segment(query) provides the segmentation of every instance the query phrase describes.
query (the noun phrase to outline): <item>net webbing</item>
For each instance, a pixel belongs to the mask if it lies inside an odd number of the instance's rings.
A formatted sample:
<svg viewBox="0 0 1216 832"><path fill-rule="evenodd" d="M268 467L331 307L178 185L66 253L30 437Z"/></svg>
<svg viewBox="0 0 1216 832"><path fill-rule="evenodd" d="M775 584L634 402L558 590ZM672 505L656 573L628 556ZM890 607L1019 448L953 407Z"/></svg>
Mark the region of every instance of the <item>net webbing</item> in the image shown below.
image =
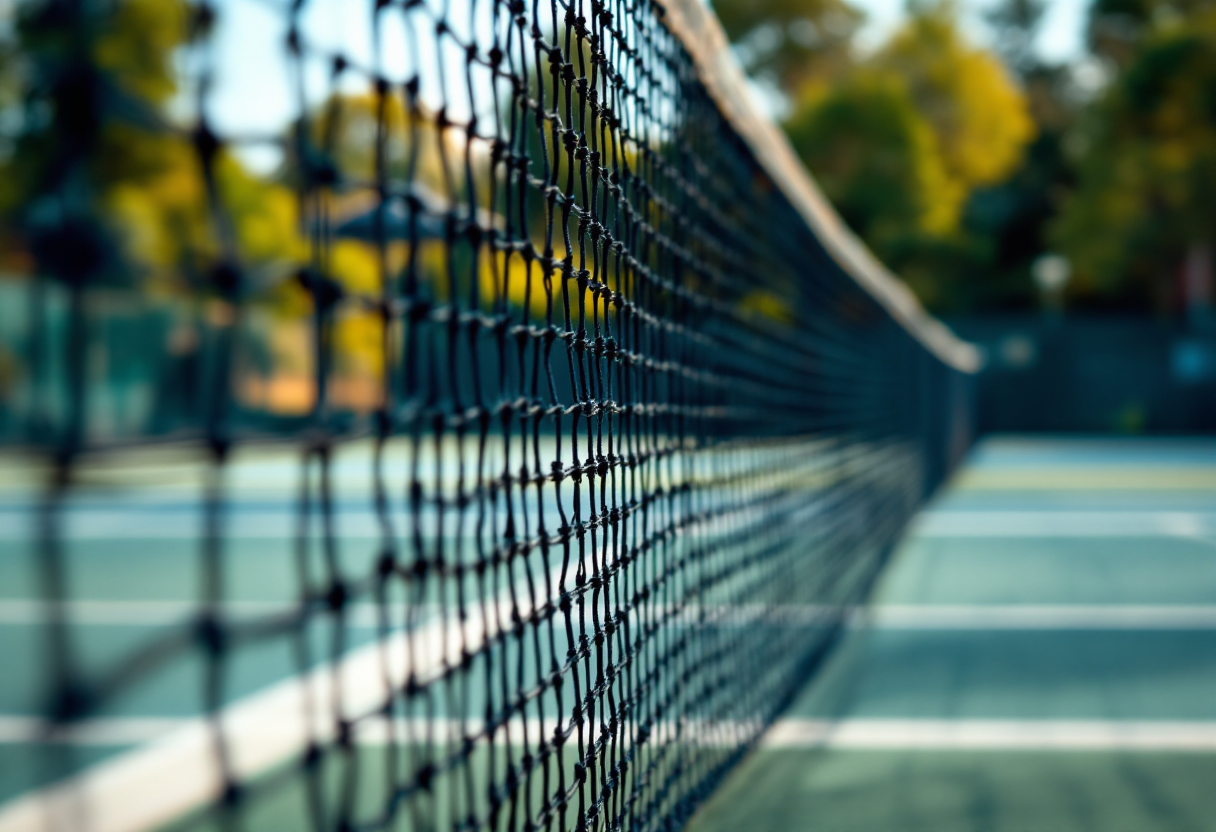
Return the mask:
<svg viewBox="0 0 1216 832"><path fill-rule="evenodd" d="M650 0L387 0L336 7L321 0L195 3L173 24L174 95L145 93L109 44L143 2L22 3L31 99L49 114L17 141L41 141L24 208L13 213L11 238L30 253L24 359L32 370L4 435L47 462L26 509L39 619L39 791L10 805L8 818L46 818L64 828L152 828L170 822L230 829L678 829L812 675L912 513L947 473L966 431L960 375L841 266L704 85L686 44ZM131 637L96 644L102 583L151 581L131 563L182 569L190 584L174 607ZM88 769L73 737L176 684L172 730ZM234 49L260 53L281 75L291 114L280 129L261 133L225 110L243 80L224 73ZM141 172L110 161L143 140L185 160L177 187L134 227L161 229L172 255L152 254L127 224L142 191ZM114 474L143 466L198 477L179 490L130 492ZM122 550L107 571L79 555L105 538ZM153 346L119 351L115 345L147 336ZM332 36L338 19L356 38Z"/></svg>

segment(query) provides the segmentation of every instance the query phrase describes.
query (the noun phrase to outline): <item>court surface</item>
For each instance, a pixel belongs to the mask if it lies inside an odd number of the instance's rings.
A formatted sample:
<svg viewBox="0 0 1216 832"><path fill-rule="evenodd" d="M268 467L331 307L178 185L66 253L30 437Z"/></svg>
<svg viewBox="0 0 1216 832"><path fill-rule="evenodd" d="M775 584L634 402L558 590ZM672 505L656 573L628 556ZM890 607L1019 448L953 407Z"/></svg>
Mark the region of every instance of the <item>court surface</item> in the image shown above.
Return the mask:
<svg viewBox="0 0 1216 832"><path fill-rule="evenodd" d="M885 573L868 614L853 627L816 682L693 820L694 832L725 830L799 830L831 832L1181 832L1216 828L1216 442L1190 440L1058 440L1009 438L983 442L953 484L922 515Z"/></svg>
<svg viewBox="0 0 1216 832"><path fill-rule="evenodd" d="M819 678L693 821L696 831L750 829L898 832L972 830L1024 832L1216 830L1211 794L1216 778L1216 441L995 439L980 444L954 483L923 513L890 564L871 608L859 615ZM198 485L152 463L102 473L69 516L67 538L72 570L89 593L73 593L70 614L80 655L102 668L190 616L197 592ZM189 651L122 695L84 729L47 747L38 731L44 644L27 504L11 489L0 504L0 803L27 795L68 770L84 769L162 736L201 712L204 662ZM291 546L296 469L273 456L241 462L225 594L233 614L262 615L290 607L301 589ZM366 461L355 457L337 471L344 556L353 569L367 568L377 554L373 517L363 515ZM224 699L235 702L294 672L294 642L285 636L234 654ZM375 638L375 616L356 610L347 638L352 649ZM319 661L332 634L320 625L312 635ZM282 814L264 828L290 828Z"/></svg>

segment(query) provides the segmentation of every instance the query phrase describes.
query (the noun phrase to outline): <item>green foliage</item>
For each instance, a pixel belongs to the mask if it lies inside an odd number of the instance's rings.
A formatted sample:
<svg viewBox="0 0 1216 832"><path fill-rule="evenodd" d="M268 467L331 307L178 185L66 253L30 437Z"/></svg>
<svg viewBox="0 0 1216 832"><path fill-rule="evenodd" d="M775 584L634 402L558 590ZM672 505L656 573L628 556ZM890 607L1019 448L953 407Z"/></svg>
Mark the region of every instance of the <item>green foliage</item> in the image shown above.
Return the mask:
<svg viewBox="0 0 1216 832"><path fill-rule="evenodd" d="M145 279L166 290L180 281L196 281L220 254L226 232L246 267L257 270L298 257L301 245L297 235L295 200L286 188L254 177L220 147L212 168L215 195L231 228L219 228L198 152L185 130L172 122L167 109L177 91L175 61L188 43L190 12L185 0L122 0L71 13L63 3L25 3L20 8L0 66L0 88L17 92L1 99L8 119L18 125L0 162L0 218L5 240L5 269L14 274L35 267L29 230L50 205L90 225L105 254L97 279L119 284Z"/></svg>
<svg viewBox="0 0 1216 832"><path fill-rule="evenodd" d="M962 37L951 3L937 3L918 11L876 56L875 65L904 80L920 113L932 128L941 149L943 162L950 176L966 189L1001 181L1012 172L1034 131L1024 96L994 55L969 45Z"/></svg>
<svg viewBox="0 0 1216 832"><path fill-rule="evenodd" d="M964 193L947 175L934 133L919 113L908 89L899 77L884 72L858 72L799 109L785 126L795 149L818 175L819 183L845 221L881 254L890 252L892 243L913 234L943 234L955 229Z"/></svg>
<svg viewBox="0 0 1216 832"><path fill-rule="evenodd" d="M1212 0L1095 0L1091 6L1086 35L1089 46L1094 54L1121 66L1133 59L1146 36L1150 36L1158 26L1178 25L1195 16L1211 11L1216 5Z"/></svg>
<svg viewBox="0 0 1216 832"><path fill-rule="evenodd" d="M816 41L817 52L798 49L789 22L838 15L841 3L806 0L720 1L715 5L750 70L775 80L790 98L791 114L786 125L793 144L850 226L938 312L1033 306L1039 302L1030 274L1032 262L1045 251L1062 251L1074 264L1067 300L1071 306L1176 309L1183 262L1209 263L1216 236L1216 56L1216 0L1093 0L1087 30L1090 55L1075 65L1044 63L1035 50L1047 0L998 0L983 12L994 33L994 53L973 47L959 33L956 4L948 0L910 1L907 23L871 55L861 56L851 46L856 23L833 30L840 36Z"/></svg>
<svg viewBox="0 0 1216 832"><path fill-rule="evenodd" d="M864 17L858 10L843 0L713 0L712 5L729 38L739 46L739 54L751 76L768 79L789 95L797 95L807 84L820 84L847 68L852 60L852 40Z"/></svg>
<svg viewBox="0 0 1216 832"><path fill-rule="evenodd" d="M981 298L995 250L994 234L970 226L968 205L981 190L1005 179L1014 171L1034 130L1025 96L994 56L967 44L959 32L952 6L940 3L922 6L876 54L823 87L807 86L786 126L791 142L844 219L889 267L902 276L927 304L941 312L956 309Z"/></svg>
<svg viewBox="0 0 1216 832"><path fill-rule="evenodd" d="M1113 84L1096 104L1087 123L1080 182L1054 230L1055 240L1074 260L1081 289L1101 297L1124 296L1167 302L1171 278L1190 247L1211 246L1216 230L1216 108L1216 10L1210 10L1158 25L1144 33Z"/></svg>

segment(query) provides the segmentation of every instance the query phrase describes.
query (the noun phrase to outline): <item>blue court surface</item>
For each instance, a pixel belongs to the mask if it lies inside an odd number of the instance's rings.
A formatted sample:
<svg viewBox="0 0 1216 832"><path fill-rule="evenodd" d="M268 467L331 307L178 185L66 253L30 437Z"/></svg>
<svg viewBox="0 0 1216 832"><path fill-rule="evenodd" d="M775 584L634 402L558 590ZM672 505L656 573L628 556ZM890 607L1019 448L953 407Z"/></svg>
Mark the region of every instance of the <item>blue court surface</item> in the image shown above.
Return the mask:
<svg viewBox="0 0 1216 832"><path fill-rule="evenodd" d="M982 442L952 483L919 518L893 557L870 607L855 615L842 642L813 683L692 822L696 831L760 829L838 832L1181 832L1216 827L1216 440L999 438ZM186 620L197 607L200 482L181 475L182 465L153 455L117 470L100 470L66 518L67 558L81 588L70 589L69 615L79 659L105 670ZM0 491L0 799L0 830L17 829L12 809L66 773L117 760L189 724L203 709L205 663L191 650L114 698L106 711L76 732L46 740L39 717L47 649L28 495L4 485ZM234 503L224 593L227 614L262 617L289 610L303 588L292 542L297 469L280 454L254 455L238 463L229 488ZM233 654L223 698L237 704L272 688L298 670L297 641L284 635ZM355 571L370 569L378 549L373 517L364 513L367 462L356 453L336 474L344 560ZM344 649L354 651L376 638L376 619L371 608L354 610ZM320 621L307 636L318 663L334 636ZM256 829L288 829L298 822L272 806Z"/></svg>

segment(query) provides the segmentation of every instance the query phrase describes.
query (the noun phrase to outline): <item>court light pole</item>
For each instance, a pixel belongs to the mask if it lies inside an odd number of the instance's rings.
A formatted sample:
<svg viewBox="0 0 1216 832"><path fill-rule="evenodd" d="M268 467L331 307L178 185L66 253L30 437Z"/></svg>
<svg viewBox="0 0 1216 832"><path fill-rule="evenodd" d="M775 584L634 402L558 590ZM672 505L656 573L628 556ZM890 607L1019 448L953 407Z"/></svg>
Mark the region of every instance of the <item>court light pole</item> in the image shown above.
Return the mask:
<svg viewBox="0 0 1216 832"><path fill-rule="evenodd" d="M1055 317L1061 314L1063 306L1063 291L1071 276L1071 264L1064 256L1053 253L1046 253L1037 258L1032 265L1032 276L1039 291L1042 307L1045 313Z"/></svg>

